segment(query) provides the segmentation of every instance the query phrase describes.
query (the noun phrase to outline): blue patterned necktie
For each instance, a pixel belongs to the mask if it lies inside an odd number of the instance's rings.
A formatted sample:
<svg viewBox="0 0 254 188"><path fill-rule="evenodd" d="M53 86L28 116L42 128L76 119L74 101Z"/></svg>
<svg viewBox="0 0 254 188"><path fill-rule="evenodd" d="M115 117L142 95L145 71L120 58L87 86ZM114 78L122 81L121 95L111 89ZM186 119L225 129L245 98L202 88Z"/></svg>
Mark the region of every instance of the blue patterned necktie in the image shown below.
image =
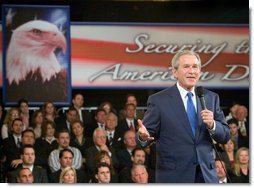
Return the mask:
<svg viewBox="0 0 254 188"><path fill-rule="evenodd" d="M194 105L192 99L192 95L194 95L190 92L188 92L187 95L188 96L187 103L187 113L190 125L191 125L191 128L194 136L195 138L195 134L197 125L197 116Z"/></svg>

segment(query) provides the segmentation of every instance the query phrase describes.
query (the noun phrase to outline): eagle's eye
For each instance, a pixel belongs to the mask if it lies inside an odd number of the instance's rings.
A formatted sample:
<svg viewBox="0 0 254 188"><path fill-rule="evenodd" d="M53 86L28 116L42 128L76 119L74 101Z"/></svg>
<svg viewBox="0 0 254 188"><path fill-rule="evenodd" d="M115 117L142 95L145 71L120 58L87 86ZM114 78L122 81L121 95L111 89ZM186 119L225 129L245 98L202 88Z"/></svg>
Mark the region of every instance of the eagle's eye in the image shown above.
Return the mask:
<svg viewBox="0 0 254 188"><path fill-rule="evenodd" d="M37 35L41 35L42 33L42 31L38 29L34 29L32 30L33 34Z"/></svg>

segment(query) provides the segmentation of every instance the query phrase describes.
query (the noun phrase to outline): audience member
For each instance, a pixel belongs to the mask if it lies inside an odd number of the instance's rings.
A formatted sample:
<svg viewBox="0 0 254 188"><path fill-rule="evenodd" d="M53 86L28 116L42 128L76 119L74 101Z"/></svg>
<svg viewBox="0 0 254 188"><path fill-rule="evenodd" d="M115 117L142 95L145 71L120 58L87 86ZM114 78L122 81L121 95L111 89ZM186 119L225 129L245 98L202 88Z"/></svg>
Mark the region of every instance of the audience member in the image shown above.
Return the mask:
<svg viewBox="0 0 254 188"><path fill-rule="evenodd" d="M4 169L5 172L11 171L15 169L18 165L22 163L22 161L20 158L22 142L22 130L23 124L22 119L18 118L12 121L11 130L12 130L10 136L4 139L3 142L3 151L6 158Z"/></svg>
<svg viewBox="0 0 254 188"><path fill-rule="evenodd" d="M73 107L69 107L69 108L66 112L66 116L65 114L64 118L58 118L56 121L57 126L56 129L57 134L60 131L64 129L69 131L69 132L72 137L71 125L72 121L76 120L80 120L79 119L78 111Z"/></svg>
<svg viewBox="0 0 254 188"><path fill-rule="evenodd" d="M122 134L121 133L119 129L117 128L118 124L117 125L118 121L117 115L110 111L106 118L106 125L107 139L107 143L106 141L107 146L110 146L114 148L116 152L121 149L123 148Z"/></svg>
<svg viewBox="0 0 254 188"><path fill-rule="evenodd" d="M104 109L106 113L106 115L108 115L110 111L111 112L112 112L116 114L116 110L114 108L112 103L108 101L106 101L102 102L99 106L98 109Z"/></svg>
<svg viewBox="0 0 254 188"><path fill-rule="evenodd" d="M14 119L19 118L20 118L20 113L18 108L13 107L8 110L3 123L1 130L1 136L3 141L6 137L7 139L10 133L11 134L12 127L12 123ZM25 128L25 127L23 124L22 127L23 131Z"/></svg>
<svg viewBox="0 0 254 188"><path fill-rule="evenodd" d="M230 131L230 135L232 138L233 136L236 143L235 147L235 151L236 150L241 147L248 147L248 138L247 136L243 136L240 132L239 130L238 121L235 119L230 119L227 121Z"/></svg>
<svg viewBox="0 0 254 188"><path fill-rule="evenodd" d="M95 178L96 178L98 183L110 183L111 177L109 165L106 163L101 162L103 163L98 163L95 169Z"/></svg>
<svg viewBox="0 0 254 188"><path fill-rule="evenodd" d="M21 118L26 129L30 127L31 127L31 116L29 112L29 105L27 100L25 99L20 99L18 102L18 107L20 111L20 118Z"/></svg>
<svg viewBox="0 0 254 188"><path fill-rule="evenodd" d="M75 168L71 167L72 166L69 166L65 167L62 171L60 175L59 182L60 183L76 183L77 181L76 172Z"/></svg>
<svg viewBox="0 0 254 188"><path fill-rule="evenodd" d="M115 169L119 169L118 168L119 163L116 156L115 151L113 147L108 147L106 144L106 142L107 134L105 130L100 128L98 128L94 130L93 137L94 146L89 147L86 151L85 157L86 159L87 173L88 175L92 175L95 167L94 164L94 156L102 150L108 152L113 161L113 165Z"/></svg>
<svg viewBox="0 0 254 188"><path fill-rule="evenodd" d="M84 134L84 127L83 123L79 120L74 120L73 122L72 120L71 127L73 135L70 142L70 146L72 146L78 148L80 150L82 155L83 161L84 163L85 157L85 153L86 149L92 146L93 144L92 138L90 137L85 137Z"/></svg>
<svg viewBox="0 0 254 188"><path fill-rule="evenodd" d="M68 131L69 130L62 129L58 134L57 141L59 145L58 149L53 150L50 154L48 160L48 164L52 172L54 172L60 169L59 154L62 149L66 149L67 148L71 150L74 154L73 163L73 167L76 169L80 169L82 166L82 155L79 149L70 146L70 135Z"/></svg>
<svg viewBox="0 0 254 188"><path fill-rule="evenodd" d="M95 113L95 115L94 120L92 124L85 127L85 133L88 137L92 137L93 133L96 128L100 128L105 129L106 119L106 113L104 109L98 109Z"/></svg>
<svg viewBox="0 0 254 188"><path fill-rule="evenodd" d="M132 154L133 149L135 149L137 145L135 137L135 133L133 131L129 130L125 132L124 137L124 144L125 148L117 152L117 156L119 163L119 170L123 169L125 167L131 168L132 164L131 156Z"/></svg>
<svg viewBox="0 0 254 188"><path fill-rule="evenodd" d="M92 122L92 118L91 113L88 113L90 112L84 110L83 108L84 102L84 98L82 94L80 93L76 93L78 94L75 94L72 100L72 104L74 108L78 111L79 117L79 118L81 121L82 122L86 125L90 125Z"/></svg>
<svg viewBox="0 0 254 188"><path fill-rule="evenodd" d="M41 129L41 137L36 139L35 144L35 146L34 146L38 157L39 155L43 163L39 164L48 171L46 172L51 172L48 165L48 158L50 153L54 150L58 148L58 143L54 135L55 133L55 122L54 122L50 120L44 120Z"/></svg>
<svg viewBox="0 0 254 188"><path fill-rule="evenodd" d="M233 137L231 137L227 143L223 145L223 151L218 153L220 154L222 160L225 162L226 169L228 172L233 170L235 159L235 152L236 150L234 149L235 143L235 141Z"/></svg>
<svg viewBox="0 0 254 188"><path fill-rule="evenodd" d="M34 183L46 183L48 182L48 178L46 170L38 166L34 165L35 159L35 151L32 145L25 145L22 147L21 156L21 160L23 161L21 165L21 167L18 167L16 170L9 173L8 183L16 183L16 178L20 170L20 168L28 168L30 169L33 175L34 179Z"/></svg>
<svg viewBox="0 0 254 188"><path fill-rule="evenodd" d="M34 178L32 173L30 169L28 168L21 168L19 171L17 178L16 177L17 183L34 183Z"/></svg>
<svg viewBox="0 0 254 188"><path fill-rule="evenodd" d="M249 147L249 123L247 115L248 117L248 111L246 107L242 105L239 105L236 110L236 119L238 120L238 124L240 132L241 135L243 136L247 136L248 143L247 143L248 145L248 149Z"/></svg>
<svg viewBox="0 0 254 188"><path fill-rule="evenodd" d="M131 177L133 182L136 183L145 184L143 183L148 183L148 173L145 166L141 164L136 164L138 165L134 165L131 169Z"/></svg>
<svg viewBox="0 0 254 188"><path fill-rule="evenodd" d="M215 165L217 173L217 176L219 180L219 183L233 183L230 181L232 181L230 176L229 177L228 179L227 174L229 175L231 174L227 173L227 171L225 166L225 162L223 160L215 159Z"/></svg>
<svg viewBox="0 0 254 188"><path fill-rule="evenodd" d="M234 171L235 177L234 182L239 183L249 183L249 168L250 170L249 161L249 149L245 147L242 147L237 150L235 158Z"/></svg>
<svg viewBox="0 0 254 188"><path fill-rule="evenodd" d="M127 104L133 104L135 105L135 119L143 119L145 111L143 109L139 109L141 110L136 109L138 106L138 104L136 96L133 94L128 94L127 93L126 98L125 107L126 105ZM118 114L119 120L122 120L126 118L126 112L125 108L121 110L120 110Z"/></svg>
<svg viewBox="0 0 254 188"><path fill-rule="evenodd" d="M58 114L56 108L56 107L53 102L47 101L49 102L45 102L42 107L42 111L45 118L45 119L53 121L57 120L55 119L58 118Z"/></svg>
<svg viewBox="0 0 254 188"><path fill-rule="evenodd" d="M58 170L54 172L49 175L49 182L52 183L58 183L59 181L60 175L64 168L68 167L69 166L73 166L73 160L74 156L73 152L69 149L65 148L67 149L62 149L59 154L59 160L61 168ZM83 169L74 169L76 170L77 182L78 183L87 183L88 181L88 179Z"/></svg>
<svg viewBox="0 0 254 188"><path fill-rule="evenodd" d="M119 182L122 183L133 183L131 173L131 168L136 165L140 165L138 164L144 165L145 163L146 158L146 154L144 150L145 149L139 148L135 148L132 152L132 156L131 158L132 162L132 166L130 168L126 167L121 170L119 174ZM147 168L148 176L148 182L150 183L154 183L155 181L155 173L153 169Z"/></svg>
<svg viewBox="0 0 254 188"><path fill-rule="evenodd" d="M236 118L236 109L238 108L239 104L235 103L230 107L230 109L229 114L224 118L228 121L230 119Z"/></svg>
<svg viewBox="0 0 254 188"><path fill-rule="evenodd" d="M134 104L130 103L131 104L126 104L125 108L126 114L126 118L122 120L119 121L118 124L120 130L123 135L125 131L130 130L134 131L135 133L138 129L138 123L136 118L135 120L135 112L136 106Z"/></svg>
<svg viewBox="0 0 254 188"><path fill-rule="evenodd" d="M41 137L42 135L42 125L44 120L44 116L42 110L37 110L33 113L32 117L31 126L33 128L35 135L35 137L36 139Z"/></svg>
<svg viewBox="0 0 254 188"><path fill-rule="evenodd" d="M108 152L103 150L101 151L95 156L94 165L95 166L100 163L104 162L108 164L110 169L111 178L110 179L110 183L118 183L118 173L117 175L116 170L113 166L113 161ZM92 182L96 182L96 179L94 179L95 177L95 173L93 172L94 175L92 176L93 178L92 177Z"/></svg>

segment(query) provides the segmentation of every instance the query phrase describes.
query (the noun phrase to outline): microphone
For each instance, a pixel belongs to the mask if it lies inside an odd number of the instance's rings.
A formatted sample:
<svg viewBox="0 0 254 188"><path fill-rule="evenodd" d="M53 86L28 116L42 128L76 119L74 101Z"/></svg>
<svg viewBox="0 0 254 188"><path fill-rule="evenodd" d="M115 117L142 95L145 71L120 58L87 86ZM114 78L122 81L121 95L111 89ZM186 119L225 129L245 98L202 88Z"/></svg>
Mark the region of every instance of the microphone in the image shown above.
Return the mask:
<svg viewBox="0 0 254 188"><path fill-rule="evenodd" d="M206 108L206 106L204 98L204 88L202 86L198 86L197 88L196 86L196 95L199 97L202 109L203 110L207 109Z"/></svg>

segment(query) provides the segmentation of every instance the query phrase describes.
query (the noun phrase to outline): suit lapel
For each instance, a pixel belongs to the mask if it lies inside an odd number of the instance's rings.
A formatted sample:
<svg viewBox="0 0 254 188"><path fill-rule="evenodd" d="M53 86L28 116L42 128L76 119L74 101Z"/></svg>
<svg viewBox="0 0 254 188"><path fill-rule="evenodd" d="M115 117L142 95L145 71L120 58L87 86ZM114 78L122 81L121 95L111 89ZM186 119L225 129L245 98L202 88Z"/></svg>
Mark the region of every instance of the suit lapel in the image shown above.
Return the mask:
<svg viewBox="0 0 254 188"><path fill-rule="evenodd" d="M193 135L189 122L185 108L179 91L176 86L174 86L172 87L172 91L168 92L170 93L170 103L173 105L175 114L176 120L177 121L179 121L179 125L183 126L183 127L186 131L191 137L193 140Z"/></svg>
<svg viewBox="0 0 254 188"><path fill-rule="evenodd" d="M202 123L203 123L200 112L202 111L202 107L199 99L196 95L197 107L197 111L198 125L197 127L195 140L198 141L198 140L200 134Z"/></svg>

